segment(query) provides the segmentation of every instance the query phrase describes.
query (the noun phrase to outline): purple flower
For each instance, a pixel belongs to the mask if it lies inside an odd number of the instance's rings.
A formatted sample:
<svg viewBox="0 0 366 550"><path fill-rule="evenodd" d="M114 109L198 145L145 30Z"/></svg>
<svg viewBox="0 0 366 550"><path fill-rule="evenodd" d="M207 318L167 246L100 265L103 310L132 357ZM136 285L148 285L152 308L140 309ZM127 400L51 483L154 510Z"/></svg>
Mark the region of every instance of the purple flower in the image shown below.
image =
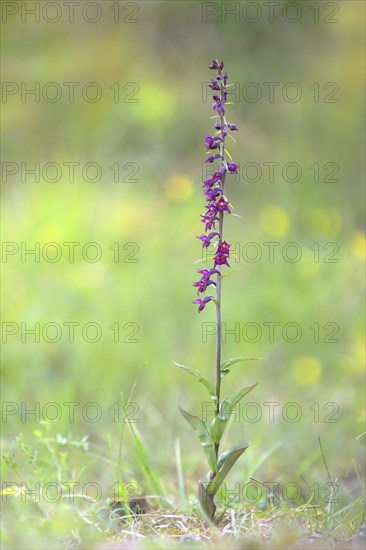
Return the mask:
<svg viewBox="0 0 366 550"><path fill-rule="evenodd" d="M218 220L218 218L207 215L201 215L202 220L201 220L204 224L205 222L205 231L207 231L215 228L215 224Z"/></svg>
<svg viewBox="0 0 366 550"><path fill-rule="evenodd" d="M228 256L225 254L217 253L214 258L214 264L215 268L217 265L225 265L229 267L230 267L227 260L228 260Z"/></svg>
<svg viewBox="0 0 366 550"><path fill-rule="evenodd" d="M207 280L203 278L202 279L194 283L193 286L198 288L198 293L202 293L206 291L207 287L211 285L216 285L216 283L212 280L209 279Z"/></svg>
<svg viewBox="0 0 366 550"><path fill-rule="evenodd" d="M211 244L211 240L210 237L205 234L198 236L196 237L202 241L202 245L204 248L208 248Z"/></svg>
<svg viewBox="0 0 366 550"><path fill-rule="evenodd" d="M227 254L225 255L229 256L229 250L231 245L225 241L222 241L218 246L218 253L223 254Z"/></svg>
<svg viewBox="0 0 366 550"><path fill-rule="evenodd" d="M205 180L204 179L203 186L204 191L205 191L209 188L214 186L215 185L215 181L211 178L209 178Z"/></svg>
<svg viewBox="0 0 366 550"><path fill-rule="evenodd" d="M198 310L199 313L205 308L206 304L214 298L213 296L206 296L206 297L202 299L198 298L197 298L192 302L199 305Z"/></svg>
<svg viewBox="0 0 366 550"><path fill-rule="evenodd" d="M205 269L203 269L198 271L202 276L208 279L214 274L219 274L221 273L217 270L213 268L209 270Z"/></svg>
<svg viewBox="0 0 366 550"><path fill-rule="evenodd" d="M221 155L219 154L214 154L216 155L212 155L206 158L205 162L207 163L211 163L215 161L217 158L221 158Z"/></svg>
<svg viewBox="0 0 366 550"><path fill-rule="evenodd" d="M216 171L212 176L212 177L205 180L204 179L203 185L204 183L204 188L208 187L212 187L214 185L218 182L221 182L223 173Z"/></svg>
<svg viewBox="0 0 366 550"><path fill-rule="evenodd" d="M219 63L217 59L213 59L211 65L209 65L209 68L212 69L220 69L221 72L224 67L224 62L222 61Z"/></svg>
<svg viewBox="0 0 366 550"><path fill-rule="evenodd" d="M216 211L221 212L226 212L231 213L229 207L229 203L221 196L220 198L214 205L216 209Z"/></svg>
<svg viewBox="0 0 366 550"><path fill-rule="evenodd" d="M218 149L220 148L221 142L221 137L219 136L212 136L208 135L204 137L205 145L205 146L207 150Z"/></svg>
<svg viewBox="0 0 366 550"><path fill-rule="evenodd" d="M213 176L212 176L215 182L221 181L222 179L222 175L223 175L221 171L218 171L214 172Z"/></svg>
<svg viewBox="0 0 366 550"><path fill-rule="evenodd" d="M231 123L227 123L226 125L230 130L235 131L233 130L238 130L238 129L236 125Z"/></svg>
<svg viewBox="0 0 366 550"><path fill-rule="evenodd" d="M206 200L209 202L216 200L217 197L222 195L222 190L219 188L217 187L213 189L212 188L208 188L204 193L206 196Z"/></svg>
<svg viewBox="0 0 366 550"><path fill-rule="evenodd" d="M194 283L193 286L197 287L198 289L198 293L202 293L205 292L208 286L212 285L216 286L216 285L215 281L211 280L210 278L212 274L217 273L218 273L218 270L214 269L209 270L205 269L204 269L199 271L199 272L202 276L200 280Z"/></svg>
<svg viewBox="0 0 366 550"><path fill-rule="evenodd" d="M220 91L221 89L220 85L219 84L216 79L211 79L211 84L209 86L212 90L216 91Z"/></svg>
<svg viewBox="0 0 366 550"><path fill-rule="evenodd" d="M206 205L206 209L205 215L211 216L216 216L218 211L216 204L218 203L212 203L214 204L210 204Z"/></svg>
<svg viewBox="0 0 366 550"><path fill-rule="evenodd" d="M220 235L216 232L212 232L208 235L204 234L203 235L196 237L202 241L202 245L204 248L208 248L211 244L211 241L213 237ZM199 272L202 273L203 269Z"/></svg>
<svg viewBox="0 0 366 550"><path fill-rule="evenodd" d="M224 103L220 100L218 100L214 103L213 103L212 107L220 116L224 116L225 112Z"/></svg>
<svg viewBox="0 0 366 550"><path fill-rule="evenodd" d="M234 162L229 162L227 166L229 172L237 174L238 172L239 166L240 165Z"/></svg>

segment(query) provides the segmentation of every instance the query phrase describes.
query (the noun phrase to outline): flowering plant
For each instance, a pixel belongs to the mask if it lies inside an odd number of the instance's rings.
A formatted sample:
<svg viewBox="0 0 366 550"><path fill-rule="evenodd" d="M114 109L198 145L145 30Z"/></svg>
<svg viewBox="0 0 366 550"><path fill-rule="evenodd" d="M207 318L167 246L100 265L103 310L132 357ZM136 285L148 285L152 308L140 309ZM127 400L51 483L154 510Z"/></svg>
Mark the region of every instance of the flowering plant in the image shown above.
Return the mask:
<svg viewBox="0 0 366 550"><path fill-rule="evenodd" d="M215 251L213 255L213 266L209 269L202 269L198 271L201 277L194 285L199 295L203 295L209 287L215 289L215 295L198 296L194 301L200 314L211 300L216 306L216 385L202 375L199 371L176 363L176 365L186 370L205 386L213 403L214 417L209 427L202 419L189 413L181 408L181 412L198 436L205 452L209 467L209 471L204 479L199 481L198 494L202 510L207 520L213 522L216 510L214 497L229 472L237 460L251 443L247 442L234 446L220 454L220 442L233 409L257 384L246 387L220 401L221 381L230 371L233 364L253 358L239 356L222 362L221 357L222 326L221 315L221 280L231 272L222 273L223 266L229 267L230 244L223 239L224 215L231 214L232 206L225 195L225 175L238 173L239 165L232 160L225 146L226 138L229 132L239 130L235 124L227 122L225 107L227 103L228 93L227 89L228 75L224 68L224 62L214 59L209 68L216 71L216 77L211 79L210 87L213 92L213 103L212 107L216 114L213 118L217 120L214 125L216 132L212 135L206 135L204 139L206 149L208 153L205 163L219 162L219 169L203 182L203 189L206 200L206 211L201 217L206 231L198 237L204 249L213 246ZM226 154L230 160L226 160Z"/></svg>

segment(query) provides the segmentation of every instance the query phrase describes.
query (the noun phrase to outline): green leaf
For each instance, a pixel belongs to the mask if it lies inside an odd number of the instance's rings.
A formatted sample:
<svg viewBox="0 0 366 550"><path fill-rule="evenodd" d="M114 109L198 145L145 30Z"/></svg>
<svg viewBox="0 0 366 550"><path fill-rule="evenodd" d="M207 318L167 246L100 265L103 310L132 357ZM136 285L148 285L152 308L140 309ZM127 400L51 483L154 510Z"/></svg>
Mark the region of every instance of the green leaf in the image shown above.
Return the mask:
<svg viewBox="0 0 366 550"><path fill-rule="evenodd" d="M238 270L243 270L241 269L231 269L231 270L221 275L221 279L223 279L228 276L235 272L240 271ZM234 253L233 256L235 256Z"/></svg>
<svg viewBox="0 0 366 550"><path fill-rule="evenodd" d="M199 480L198 489L198 494L199 500L203 514L207 522L212 524L216 510L216 506L213 499L213 494L208 494L205 487L203 482Z"/></svg>
<svg viewBox="0 0 366 550"><path fill-rule="evenodd" d="M257 383L252 386L244 388L235 394L231 395L224 399L220 405L219 413L214 419L211 425L210 430L212 440L215 444L219 444L222 436L231 414L236 405L249 393L255 388L258 383Z"/></svg>
<svg viewBox="0 0 366 550"><path fill-rule="evenodd" d="M245 442L245 443L231 447L229 450L223 453L219 456L218 465L218 471L216 475L212 480L205 484L205 488L207 495L214 495L217 491L232 468L238 459L249 446L251 442Z"/></svg>
<svg viewBox="0 0 366 550"><path fill-rule="evenodd" d="M225 148L224 150L227 155L231 161L233 160L231 155L227 149Z"/></svg>
<svg viewBox="0 0 366 550"><path fill-rule="evenodd" d="M258 360L262 358L257 358L240 356L225 361L220 365L221 371L221 378L222 378L227 375L230 371L230 367L235 364L239 362L245 361Z"/></svg>
<svg viewBox="0 0 366 550"><path fill-rule="evenodd" d="M188 372L193 376L201 383L205 386L209 393L214 403L217 403L216 389L213 383L206 378L197 370L175 362L173 363L180 368L181 368Z"/></svg>
<svg viewBox="0 0 366 550"><path fill-rule="evenodd" d="M205 452L210 468L212 472L216 473L217 469L217 459L214 444L211 437L206 425L199 417L192 415L180 407L180 411L184 417L194 430L198 436L200 440L202 446Z"/></svg>
<svg viewBox="0 0 366 550"><path fill-rule="evenodd" d="M211 424L210 429L211 438L215 444L219 444L222 436L224 432L225 426L226 424L222 422L218 416L215 416L215 417Z"/></svg>
<svg viewBox="0 0 366 550"><path fill-rule="evenodd" d="M261 358L257 358L242 356L237 356L239 357L232 358L221 363L221 368L227 368L236 363L241 361L254 360L260 359Z"/></svg>
<svg viewBox="0 0 366 550"><path fill-rule="evenodd" d="M227 419L228 420L232 411L239 402L257 386L258 382L251 386L244 388L238 392L229 396L223 400L220 406L220 411L218 416L223 419Z"/></svg>
<svg viewBox="0 0 366 550"><path fill-rule="evenodd" d="M222 368L220 377L223 378L228 374L230 373L230 370L228 369L223 369Z"/></svg>

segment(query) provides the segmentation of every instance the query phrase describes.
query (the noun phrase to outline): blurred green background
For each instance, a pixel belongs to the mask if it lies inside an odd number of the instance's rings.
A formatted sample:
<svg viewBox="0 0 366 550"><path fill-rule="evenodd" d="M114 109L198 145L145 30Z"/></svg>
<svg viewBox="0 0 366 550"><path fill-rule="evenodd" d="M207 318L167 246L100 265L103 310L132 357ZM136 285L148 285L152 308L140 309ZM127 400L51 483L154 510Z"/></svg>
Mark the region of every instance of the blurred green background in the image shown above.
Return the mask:
<svg viewBox="0 0 366 550"><path fill-rule="evenodd" d="M231 17L221 20L222 3L213 3L219 12L203 21L201 1L144 1L120 5L119 22L114 22L110 2L101 2L102 17L92 24L75 8L75 23L68 22L65 10L57 23L16 14L3 19L3 81L20 87L3 101L3 161L20 169L15 175L2 174L3 241L20 247L17 253L3 257L2 323L25 323L28 328L53 322L64 328L59 342L35 341L31 334L21 341L22 328L3 345L3 401L32 406L56 402L62 407L62 418L52 426L56 434L88 435L96 456L89 459L85 477L107 485L113 481L113 470L98 457L108 458L107 434L117 454L120 433L110 408L137 383L131 400L138 404L138 428L152 451L152 460L172 496L176 485L174 453L175 438L180 438L189 489L194 489L196 477L203 474L201 450L179 414L178 405L198 414L206 394L172 364L174 360L214 376L214 337L202 338L203 322L215 322L213 306L197 315L192 284L201 250L195 236L201 234L203 136L212 132L211 103L202 92L211 75L208 66L213 56L224 60L231 80L239 91L228 108L228 119L240 127L228 149L243 168L248 162L261 166L262 175L256 182L249 166L248 178L228 179L227 194L240 217L226 217L225 238L240 250L249 242L258 243L263 255L256 263L242 257L230 263L241 270L224 281L223 318L229 330L239 323L240 338L229 334L223 346L224 359L243 354L263 359L238 365L224 382L224 392L260 381L250 399L262 407L261 421L233 423L228 442L250 439L254 442L235 474L243 481L272 447L280 444L256 472L256 478L275 481L305 476L310 481L327 479L317 440L320 436L333 478L353 477L352 459L362 471L364 418L363 397L364 363L363 286L365 237L363 231L363 74L364 4L356 1L332 3L339 8L335 16L319 1L319 23L307 2L301 2L302 17L292 24L283 16L284 1L276 4L272 23L263 4L258 22ZM31 445L38 423L15 414L4 417L3 449L10 450L19 431ZM21 246L34 247L36 242L42 248L52 241L62 248L62 258L54 263L28 255L22 262ZM103 416L98 422L88 422L80 415L83 405L98 402ZM97 323L103 332L99 342L91 343L82 338L81 328L88 323ZM288 402L297 402L303 414L297 423L286 421L280 413ZM99 101L87 102L80 93L87 82L98 82L102 91ZM53 81L63 89L61 99L53 103L42 98L42 88ZM296 262L285 261L281 252L288 242L297 242L303 256ZM82 259L81 248L94 241L103 253L95 263ZM287 323L297 323L303 332L298 342L287 342L281 331ZM297 163L303 171L297 182L286 181L281 171L288 162ZM250 81L259 84L263 97L250 102L240 93ZM241 334L247 323L259 323L263 333L255 343ZM283 99L282 90L293 81L303 96L296 103ZM85 179L81 168L92 161L102 168L100 180L92 183L92 168ZM40 97L21 96L21 82L30 87L40 82ZM42 166L57 162L63 175L52 183L52 169L42 177ZM41 167L40 181L21 172L39 162ZM69 343L65 322L78 322L74 343ZM265 162L278 162L273 183L269 181ZM74 102L69 102L65 82L77 82ZM267 402L279 403L274 421L269 423ZM78 242L73 263L68 260L67 242ZM71 423L64 402L79 402ZM278 242L273 262L268 262L268 242ZM279 323L272 343L264 323ZM80 163L71 182L65 163ZM277 82L273 103L269 100L267 82ZM120 324L120 342L114 342L111 325ZM113 163L120 163L120 181L114 182ZM113 243L119 243L120 259L114 262ZM127 453L124 459L145 488ZM334 327L339 327L334 342L326 342ZM325 419L333 410L329 403L335 403L334 423ZM319 261L314 261L314 243L319 243ZM314 339L314 323L319 323L319 342ZM136 342L125 341L136 327ZM319 163L319 182L314 176L314 163ZM119 83L119 102L114 95L115 83ZM314 422L315 407L319 406L319 422Z"/></svg>

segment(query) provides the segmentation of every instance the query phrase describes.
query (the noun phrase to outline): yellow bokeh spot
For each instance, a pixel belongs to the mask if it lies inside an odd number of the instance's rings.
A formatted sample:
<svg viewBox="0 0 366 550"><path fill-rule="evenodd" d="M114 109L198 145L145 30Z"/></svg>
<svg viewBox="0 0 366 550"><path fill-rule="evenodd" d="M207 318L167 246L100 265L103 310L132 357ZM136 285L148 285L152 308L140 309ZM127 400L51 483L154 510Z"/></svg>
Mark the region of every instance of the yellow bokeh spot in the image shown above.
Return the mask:
<svg viewBox="0 0 366 550"><path fill-rule="evenodd" d="M297 360L293 366L292 371L292 376L294 381L299 385L311 385L318 381L321 375L322 367L320 362L317 358L313 357L302 357Z"/></svg>
<svg viewBox="0 0 366 550"><path fill-rule="evenodd" d="M263 232L272 237L284 237L288 233L290 222L287 212L283 209L279 207L275 206L268 206L263 209L260 215L260 225Z"/></svg>
<svg viewBox="0 0 366 550"><path fill-rule="evenodd" d="M335 209L331 209L325 210L317 208L312 210L310 214L310 223L313 230L316 231L319 236L324 237L329 237L336 236L339 232L341 228L342 224L342 220L339 211Z"/></svg>
<svg viewBox="0 0 366 550"><path fill-rule="evenodd" d="M190 178L183 174L175 174L169 178L165 181L164 186L165 192L168 198L175 201L182 201L186 200L192 196L193 192L193 184Z"/></svg>
<svg viewBox="0 0 366 550"><path fill-rule="evenodd" d="M39 229L37 233L37 239L40 243L42 245L52 242L60 243L63 239L63 235L60 226L53 224L49 224L47 225L42 225Z"/></svg>
<svg viewBox="0 0 366 550"><path fill-rule="evenodd" d="M366 241L365 235L359 231L355 231L357 232L354 232L352 237L351 248L353 253L356 257L362 261L365 261Z"/></svg>

